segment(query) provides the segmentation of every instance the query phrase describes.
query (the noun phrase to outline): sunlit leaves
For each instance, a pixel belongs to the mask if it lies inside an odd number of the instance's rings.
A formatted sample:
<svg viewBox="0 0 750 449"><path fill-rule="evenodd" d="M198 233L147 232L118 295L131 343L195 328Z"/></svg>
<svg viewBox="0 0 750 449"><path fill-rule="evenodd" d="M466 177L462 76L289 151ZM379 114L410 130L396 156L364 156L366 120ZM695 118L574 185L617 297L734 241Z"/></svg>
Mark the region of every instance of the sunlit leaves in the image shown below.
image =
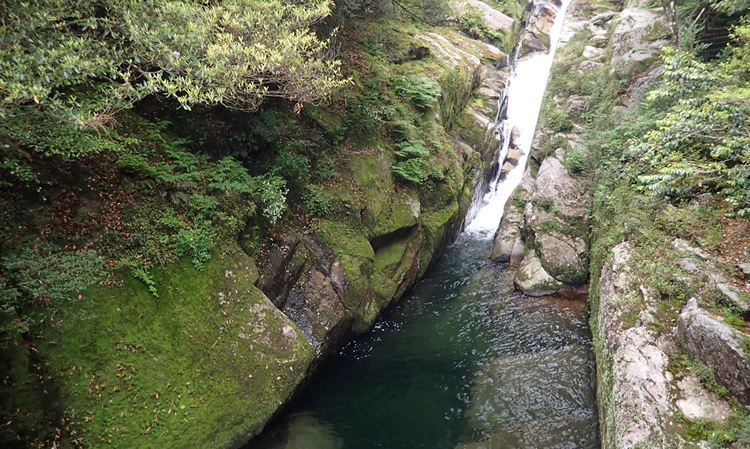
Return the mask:
<svg viewBox="0 0 750 449"><path fill-rule="evenodd" d="M738 79L732 77L728 69L732 64L719 65L699 62L687 53L666 49L664 59L665 71L663 83L649 97L651 101L668 105L666 113L656 124L655 128L631 147L631 152L639 158L645 173L639 178L649 192L659 196L686 197L704 192L719 193L733 206L735 215L750 216L750 103L742 100L742 93L748 90Z"/></svg>
<svg viewBox="0 0 750 449"><path fill-rule="evenodd" d="M55 110L57 115L81 125L104 109L121 109L146 96L156 94L174 98L186 109L197 104L222 104L231 108L254 110L269 96L300 102L318 102L342 83L338 63L327 57L327 42L318 38L308 28L329 14L329 2L315 1L302 5L288 2L253 0L227 0L206 5L198 2L167 0L113 0L102 7L94 0L32 0L0 4L0 14L5 18L0 36L0 110L19 104L35 103ZM72 96L82 97L91 92L105 93L106 104L85 104L70 100Z"/></svg>

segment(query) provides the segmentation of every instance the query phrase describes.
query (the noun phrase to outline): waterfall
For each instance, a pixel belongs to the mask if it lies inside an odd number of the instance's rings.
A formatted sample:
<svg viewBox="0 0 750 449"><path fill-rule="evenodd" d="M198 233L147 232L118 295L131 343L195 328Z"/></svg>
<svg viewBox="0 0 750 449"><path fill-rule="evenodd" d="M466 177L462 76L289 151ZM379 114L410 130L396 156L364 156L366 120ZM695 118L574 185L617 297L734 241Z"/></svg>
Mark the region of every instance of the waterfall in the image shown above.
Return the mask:
<svg viewBox="0 0 750 449"><path fill-rule="evenodd" d="M515 127L521 132L516 144L522 153L516 167L504 177L500 177L500 169L495 173L482 200L482 204L474 217L467 223L465 231L480 237L492 237L501 222L505 204L521 180L529 154L538 119L547 82L567 8L571 0L563 0L550 31L550 50L546 53L535 53L516 61L508 84L507 93L501 101L507 96L507 114L498 114L498 120L502 122L502 137L499 142L501 146L496 163L501 168L508 153L511 130ZM499 103L501 109L505 106Z"/></svg>

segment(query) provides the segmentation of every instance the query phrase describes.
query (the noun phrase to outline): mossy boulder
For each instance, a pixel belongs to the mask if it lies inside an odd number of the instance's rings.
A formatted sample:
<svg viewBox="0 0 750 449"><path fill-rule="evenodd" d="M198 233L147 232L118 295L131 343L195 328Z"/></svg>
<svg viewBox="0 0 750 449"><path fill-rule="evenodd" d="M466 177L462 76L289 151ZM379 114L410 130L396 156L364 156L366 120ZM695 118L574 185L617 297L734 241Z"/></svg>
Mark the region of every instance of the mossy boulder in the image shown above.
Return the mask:
<svg viewBox="0 0 750 449"><path fill-rule="evenodd" d="M227 252L215 254L202 271L197 271L188 259L151 271L158 286L159 297L154 297L143 283L124 273L122 287L96 287L83 292L80 298L57 310L54 319L44 323L44 338L14 349L23 352L32 350L47 374L41 384L20 386L17 391L45 391L48 413L56 413L56 424L74 430L76 440L89 447L132 448L230 447L239 445L261 430L277 408L289 398L303 378L315 352L297 327L254 286L259 275L251 259L235 246Z"/></svg>

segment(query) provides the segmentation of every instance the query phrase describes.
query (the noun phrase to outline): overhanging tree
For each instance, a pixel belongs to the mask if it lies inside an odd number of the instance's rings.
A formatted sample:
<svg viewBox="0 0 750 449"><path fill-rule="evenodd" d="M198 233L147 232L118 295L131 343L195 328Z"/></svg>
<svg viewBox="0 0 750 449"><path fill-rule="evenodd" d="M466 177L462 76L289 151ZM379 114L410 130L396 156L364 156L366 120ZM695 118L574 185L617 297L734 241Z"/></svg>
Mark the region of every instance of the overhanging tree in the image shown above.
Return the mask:
<svg viewBox="0 0 750 449"><path fill-rule="evenodd" d="M304 2L272 0L177 1L173 0L12 0L0 3L0 113L6 113L15 106L35 103L58 118L81 125L99 126L116 112L149 95L159 95L175 99L186 109L197 104L219 104L239 110L256 110L267 97L281 97L297 102L319 102L342 83L338 62L328 58L328 43L310 31L310 27L330 14L326 0Z"/></svg>

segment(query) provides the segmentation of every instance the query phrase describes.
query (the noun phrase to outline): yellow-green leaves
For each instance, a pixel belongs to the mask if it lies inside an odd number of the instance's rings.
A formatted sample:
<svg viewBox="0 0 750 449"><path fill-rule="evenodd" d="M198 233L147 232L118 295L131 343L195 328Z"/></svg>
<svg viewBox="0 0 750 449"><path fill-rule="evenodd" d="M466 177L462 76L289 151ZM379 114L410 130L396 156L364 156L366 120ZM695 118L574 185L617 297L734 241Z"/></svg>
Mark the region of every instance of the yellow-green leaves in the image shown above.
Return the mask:
<svg viewBox="0 0 750 449"><path fill-rule="evenodd" d="M9 2L0 7L0 14L7 18L0 36L0 110L33 101L66 117L69 110L61 105L73 89L80 96L90 92L105 92L111 104L99 107L112 109L153 94L175 98L186 110L196 104L222 104L231 108L254 111L268 96L284 98L298 102L319 102L342 83L338 62L327 59L327 43L310 31L308 27L330 14L328 2L317 0L303 5L280 1L252 0L227 0L206 5L190 1L160 0L112 0L102 9L95 0L34 0L27 2ZM99 111L93 109L76 115L96 115Z"/></svg>

